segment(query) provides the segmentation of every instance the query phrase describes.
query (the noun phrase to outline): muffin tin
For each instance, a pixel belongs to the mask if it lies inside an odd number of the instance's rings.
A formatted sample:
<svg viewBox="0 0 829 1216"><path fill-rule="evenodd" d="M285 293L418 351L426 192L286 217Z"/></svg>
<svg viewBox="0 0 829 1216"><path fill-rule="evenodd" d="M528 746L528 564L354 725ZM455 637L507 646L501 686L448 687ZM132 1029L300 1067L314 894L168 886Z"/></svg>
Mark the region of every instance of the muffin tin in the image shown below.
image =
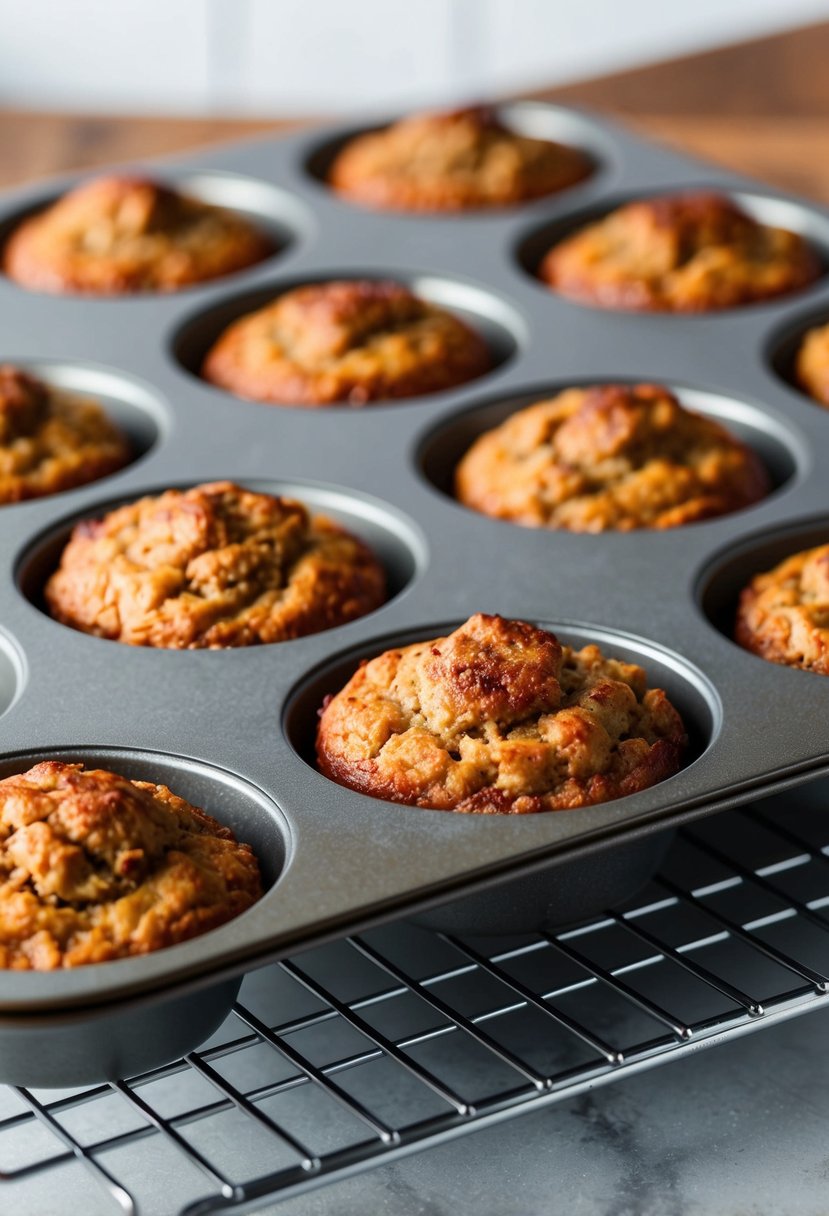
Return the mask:
<svg viewBox="0 0 829 1216"><path fill-rule="evenodd" d="M1 358L102 397L137 439L138 457L128 468L89 486L0 510L0 775L50 755L157 778L232 826L255 847L271 884L263 899L240 918L205 936L149 956L64 972L0 974L0 1081L67 1085L139 1069L194 1046L227 1011L241 973L279 955L377 921L450 903L446 924L482 928L481 907L506 929L538 913L522 901L518 878L529 875L542 902L560 864L571 861L565 904L548 913L562 920L594 911L615 896L621 844L630 864L655 865L665 828L829 770L829 680L771 665L739 649L726 635L741 582L766 563L826 536L829 415L785 382L791 332L829 312L829 275L799 295L724 313L688 316L600 312L555 296L529 273L548 237L631 196L702 185L748 197L762 218L802 230L829 259L829 214L639 140L608 123L538 102L503 106L508 122L587 147L597 164L593 178L556 196L511 210L446 217L375 213L336 198L319 178L343 131L260 140L148 167L159 176L259 216L284 237L281 251L255 268L172 295L106 299L41 296L0 279ZM331 784L312 767L310 749L317 706L367 654L446 631L478 610L536 621L576 644L596 640L609 653L639 661L681 710L693 738L689 761L677 776L630 798L560 814L502 818L455 815L387 804ZM392 597L383 608L346 626L280 645L222 652L139 650L71 631L44 615L39 593L72 523L149 492L223 478L297 496L344 523L374 546L389 570ZM730 516L665 533L583 535L525 529L475 515L446 495L453 462L475 435L519 405L570 384L621 380L659 381L674 386L686 404L717 416L762 453L777 488L759 505ZM496 365L489 374L452 391L362 409L277 407L239 401L193 374L220 325L284 289L313 279L393 277L464 315L491 341ZM74 182L5 195L0 229ZM457 896L476 892L480 902L466 920Z"/></svg>

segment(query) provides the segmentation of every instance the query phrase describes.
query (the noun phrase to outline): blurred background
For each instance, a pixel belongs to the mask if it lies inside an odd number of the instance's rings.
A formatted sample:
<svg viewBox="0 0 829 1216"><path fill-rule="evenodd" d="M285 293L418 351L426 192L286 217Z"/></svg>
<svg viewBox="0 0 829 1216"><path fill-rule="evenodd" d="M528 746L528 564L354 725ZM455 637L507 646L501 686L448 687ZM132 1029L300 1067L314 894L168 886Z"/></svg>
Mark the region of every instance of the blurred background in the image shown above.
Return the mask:
<svg viewBox="0 0 829 1216"><path fill-rule="evenodd" d="M0 187L59 173L171 154L234 139L285 130L298 122L402 113L408 110L513 94L533 94L547 100L590 108L622 120L645 134L786 189L829 203L829 72L829 0L693 0L685 5L645 0L265 0L0 0Z"/></svg>
<svg viewBox="0 0 829 1216"><path fill-rule="evenodd" d="M145 0L0 0L0 106L33 109L208 115L309 116L378 109L386 111L532 87L548 87L754 37L829 17L827 0L695 0L688 4L668 4L659 0L473 0L417 0L416 4L381 0Z"/></svg>

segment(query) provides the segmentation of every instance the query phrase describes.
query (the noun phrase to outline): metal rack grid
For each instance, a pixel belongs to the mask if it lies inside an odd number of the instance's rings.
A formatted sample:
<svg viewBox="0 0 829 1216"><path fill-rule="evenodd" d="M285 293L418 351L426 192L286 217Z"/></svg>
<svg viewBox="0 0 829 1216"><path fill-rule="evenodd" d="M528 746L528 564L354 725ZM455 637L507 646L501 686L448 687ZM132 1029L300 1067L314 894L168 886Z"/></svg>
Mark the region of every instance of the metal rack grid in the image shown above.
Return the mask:
<svg viewBox="0 0 829 1216"><path fill-rule="evenodd" d="M680 832L658 877L626 907L556 935L460 940L400 922L273 964L247 977L234 1012L210 1041L185 1059L124 1082L71 1091L0 1089L0 1180L16 1210L51 1210L58 1193L66 1211L183 1213L187 1216L246 1210L362 1169L822 1005L829 1001L829 783L822 782L741 811L716 816Z"/></svg>

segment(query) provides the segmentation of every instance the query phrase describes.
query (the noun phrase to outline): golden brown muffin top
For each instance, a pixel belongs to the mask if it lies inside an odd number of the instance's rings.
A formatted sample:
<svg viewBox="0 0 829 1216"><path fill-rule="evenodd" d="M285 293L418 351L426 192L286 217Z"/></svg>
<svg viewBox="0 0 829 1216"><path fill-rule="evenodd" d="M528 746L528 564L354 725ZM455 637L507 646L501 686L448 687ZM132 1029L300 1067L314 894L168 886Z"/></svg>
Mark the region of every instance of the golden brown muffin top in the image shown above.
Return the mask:
<svg viewBox="0 0 829 1216"><path fill-rule="evenodd" d="M802 668L829 676L829 545L822 545L789 557L769 571L755 576L741 594L737 616L735 636L739 644L768 661Z"/></svg>
<svg viewBox="0 0 829 1216"><path fill-rule="evenodd" d="M100 519L78 523L44 594L55 619L82 631L133 645L173 648L225 648L288 640L344 623L379 607L386 597L384 568L362 542L323 517L311 517L303 504L291 499L246 490L229 482L216 482L145 498L116 509Z"/></svg>
<svg viewBox="0 0 829 1216"><path fill-rule="evenodd" d="M455 315L414 295L407 287L393 281L347 280L315 283L288 291L265 307L238 320L225 331L205 357L202 374L207 380L240 396L274 404L313 406L340 403L358 407L372 401L421 395L452 387L487 372L492 362L485 341Z"/></svg>
<svg viewBox="0 0 829 1216"><path fill-rule="evenodd" d="M798 385L817 402L825 406L829 406L829 324L823 324L807 331L802 340L795 358L795 375Z"/></svg>
<svg viewBox="0 0 829 1216"><path fill-rule="evenodd" d="M145 292L170 292L236 271L260 261L274 251L272 242L247 220L232 212L179 193L171 188L142 177L103 177L81 184L47 208L21 223L6 243L3 256L5 273L27 289L53 293L115 295Z"/></svg>
<svg viewBox="0 0 829 1216"><path fill-rule="evenodd" d="M481 436L460 461L455 474L456 497L465 505L490 516L528 526L599 532L608 530L665 529L703 520L748 506L765 495L770 487L767 472L756 454L714 420L685 409L666 387L643 384L574 388L518 411L497 427Z"/></svg>
<svg viewBox="0 0 829 1216"><path fill-rule="evenodd" d="M40 763L25 772L0 780L0 967L21 970L52 970L134 956L182 942L221 925L248 909L262 894L258 863L249 845L238 843L230 830L162 785L130 780L111 772L53 760Z"/></svg>
<svg viewBox="0 0 829 1216"><path fill-rule="evenodd" d="M84 484L113 472L127 464L131 456L129 443L96 402L53 387L12 365L2 364L0 368L0 504L7 504L50 494Z"/></svg>
<svg viewBox="0 0 829 1216"><path fill-rule="evenodd" d="M410 211L454 211L507 206L552 194L585 179L593 171L590 159L580 150L548 140L531 138L505 126L492 108L480 106L443 113L418 114L404 119L382 130L354 137L338 155L330 171L330 184L336 190L354 201L374 207Z"/></svg>
<svg viewBox="0 0 829 1216"><path fill-rule="evenodd" d="M318 765L328 778L371 796L422 807L485 814L517 814L574 808L616 798L651 786L678 770L686 742L682 721L662 690L647 688L645 672L637 666L607 657L594 644L577 651L561 644L553 634L525 622L477 613L450 635L386 652L363 664L340 692L328 700L320 717L317 742Z"/></svg>
<svg viewBox="0 0 829 1216"><path fill-rule="evenodd" d="M765 300L800 289L817 279L823 270L817 254L799 234L759 223L726 196L699 191L631 202L553 246L539 266L539 276L558 292L587 304L620 310L704 312Z"/></svg>

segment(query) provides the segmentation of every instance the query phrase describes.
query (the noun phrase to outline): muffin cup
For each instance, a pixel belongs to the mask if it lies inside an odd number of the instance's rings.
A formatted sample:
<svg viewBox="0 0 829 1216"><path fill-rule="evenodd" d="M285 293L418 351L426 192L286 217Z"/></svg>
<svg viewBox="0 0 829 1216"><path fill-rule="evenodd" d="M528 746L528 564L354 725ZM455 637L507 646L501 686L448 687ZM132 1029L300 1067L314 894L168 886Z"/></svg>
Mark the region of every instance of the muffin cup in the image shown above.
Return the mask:
<svg viewBox="0 0 829 1216"><path fill-rule="evenodd" d="M478 893L441 903L415 915L414 919L425 926L450 933L493 936L552 929L599 913L633 895L654 874L674 834L669 830L637 834L635 838L593 849L587 857L561 858L520 878L493 883ZM575 648L597 641L605 655L639 663L646 668L649 687L666 687L671 700L680 711L690 739L685 764L693 764L704 753L716 731L716 707L674 659L645 653L631 640L583 627L535 622ZM449 634L457 622L412 634L384 639L382 645L322 670L296 693L287 713L286 729L299 754L313 765L313 739L316 710L328 694L338 691L356 666L355 660L424 639ZM456 818L469 836L486 831L491 816L461 815L375 799L379 813L390 819L415 816ZM574 812L562 809L531 816L503 816L506 831L522 832L526 819L566 818Z"/></svg>
<svg viewBox="0 0 829 1216"><path fill-rule="evenodd" d="M212 171L183 171L164 166L157 171L145 174L150 181L198 202L223 209L244 221L265 239L266 249L261 258L246 265L233 267L222 274L177 285L174 293L195 291L223 278L235 279L286 254L294 244L308 238L313 230L313 220L299 198L276 186L259 179L238 174ZM109 176L105 169L96 175L87 174L81 180L68 180L53 192L35 193L0 220L0 254L8 247L16 231L27 221L47 211L71 190ZM52 287L48 292L65 301L77 296L122 301L143 294L143 289L134 286L126 289L71 285L65 283L59 288ZM11 285L21 292L42 294L42 286L9 278ZM147 294L156 298L164 293L163 289L153 288ZM37 278L41 276L45 267L39 265Z"/></svg>
<svg viewBox="0 0 829 1216"><path fill-rule="evenodd" d="M415 916L414 920L425 927L450 934L493 937L559 929L573 923L598 916L635 895L656 872L676 833L670 830L647 834L641 838L596 850L584 859L562 860L539 872L496 885L484 892L448 902Z"/></svg>
<svg viewBox="0 0 829 1216"><path fill-rule="evenodd" d="M0 1080L3 1084L47 1088L84 1086L135 1075L172 1061L201 1045L222 1023L232 1009L242 981L242 976L171 999L136 998L111 1006L30 1017L0 1015Z"/></svg>
<svg viewBox="0 0 829 1216"><path fill-rule="evenodd" d="M728 313L765 305L778 299L797 298L811 289L825 277L829 259L829 220L817 211L786 199L716 183L704 178L678 187L671 184L652 190L638 190L590 205L580 211L539 226L522 236L516 247L517 262L547 291L559 292L557 288L545 283L539 274L540 265L546 255L555 245L628 204L687 193L717 194L729 200L756 223L793 232L805 240L816 257L819 268L818 275L803 287L793 288L777 297L773 295L713 309L714 313L722 311ZM627 312L625 306L618 303L603 305L596 299L570 297L561 293L572 304L588 308L609 307L612 311ZM667 316L684 318L713 315L710 309L689 312L667 310Z"/></svg>
<svg viewBox="0 0 829 1216"><path fill-rule="evenodd" d="M194 314L180 327L173 340L173 351L182 367L229 401L237 398L233 390L213 384L203 376L202 368L209 351L231 325L257 312L288 292L329 280L354 281L393 281L409 289L415 296L452 314L483 339L490 358L490 368L471 375L454 387L465 388L487 379L502 366L512 360L520 348L524 334L521 319L495 294L470 283L459 282L443 276L424 273L400 272L390 268L387 273L346 270L302 280L279 281L223 300L220 304ZM419 393L367 401L364 407L373 410L386 405L398 406L401 401L428 401L435 389ZM348 400L317 404L313 409L348 409ZM303 409L308 406L289 400L278 408ZM267 408L273 408L273 401L260 401ZM453 390L444 388L437 391L441 396Z"/></svg>
<svg viewBox="0 0 829 1216"><path fill-rule="evenodd" d="M59 1087L91 1084L149 1070L191 1051L211 1035L230 1012L243 978L240 974L171 995L162 988L96 1006L67 1009L58 1001L37 1012L0 1012L0 1083L45 1087ZM236 838L251 844L258 859L265 893L277 882L286 862L287 841L276 808L254 787L220 771L181 758L124 750L57 748L42 754L27 754L0 762L0 778L25 770L47 757L83 763L86 768L105 768L136 780L160 781L234 830ZM89 978L89 996L94 996L96 981L114 967L128 978L139 958L129 958L73 969ZM60 973L34 972L28 974L47 996ZM155 952L168 958L173 979L181 945ZM203 943L220 930L212 930L189 943ZM4 976L0 971L0 994Z"/></svg>
<svg viewBox="0 0 829 1216"><path fill-rule="evenodd" d="M440 422L434 430L425 436L418 453L420 466L428 481L461 507L453 492L454 475L460 460L481 436L499 427L512 415L537 403L550 400L567 389L600 387L606 384L631 383L622 377L580 384L575 382L544 384L527 389L507 398L501 395L488 401L483 401ZM799 446L787 428L755 404L678 384L663 384L664 388L675 396L683 408L714 420L747 446L760 458L768 476L770 494L782 489L797 475L800 459ZM644 376L642 383L652 383Z"/></svg>

